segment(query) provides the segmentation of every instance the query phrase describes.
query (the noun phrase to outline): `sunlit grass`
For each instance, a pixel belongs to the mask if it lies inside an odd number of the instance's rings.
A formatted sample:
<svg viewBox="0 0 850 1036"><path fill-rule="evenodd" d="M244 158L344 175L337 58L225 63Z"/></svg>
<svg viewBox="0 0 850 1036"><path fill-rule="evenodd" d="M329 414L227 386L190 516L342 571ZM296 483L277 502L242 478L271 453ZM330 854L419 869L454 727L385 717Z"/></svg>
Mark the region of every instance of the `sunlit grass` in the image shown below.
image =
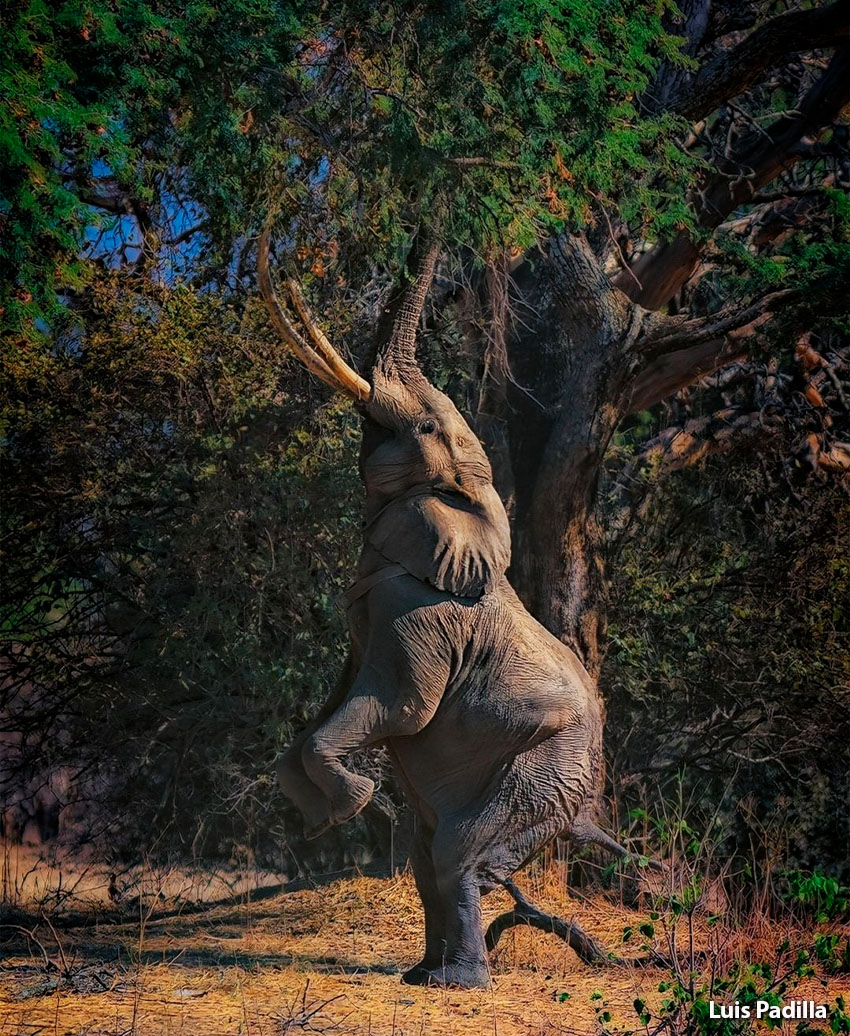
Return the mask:
<svg viewBox="0 0 850 1036"><path fill-rule="evenodd" d="M608 1031L638 1029L632 1004L638 997L655 1009L664 969L625 967L591 968L581 963L564 943L537 931L514 929L506 933L492 959L493 987L488 991L443 991L402 985L399 974L418 959L423 939L421 908L409 873L387 878L354 877L287 892L276 889L277 876L261 872L219 873L190 870L141 868L120 881L93 865L81 873L53 871L26 880L39 899L22 895L2 931L4 955L0 979L0 1035L149 1036L278 1036L283 1033L422 1034L544 1034L598 1032L600 1007L611 1013ZM647 911L626 906L609 893L567 894L562 866L552 862L520 877L523 888L542 907L576 922L624 958L641 955L641 945L623 938L626 928L638 931ZM734 958L767 959L784 939L802 940L806 933L792 917L779 922L762 917L730 917L709 925L707 910L695 915L691 934L708 967L723 967ZM850 991L850 975L828 979L828 989L812 978L799 993L821 1002ZM486 921L510 906L506 893L494 893L485 900ZM48 886L70 888L76 879L77 891L51 912Z"/></svg>

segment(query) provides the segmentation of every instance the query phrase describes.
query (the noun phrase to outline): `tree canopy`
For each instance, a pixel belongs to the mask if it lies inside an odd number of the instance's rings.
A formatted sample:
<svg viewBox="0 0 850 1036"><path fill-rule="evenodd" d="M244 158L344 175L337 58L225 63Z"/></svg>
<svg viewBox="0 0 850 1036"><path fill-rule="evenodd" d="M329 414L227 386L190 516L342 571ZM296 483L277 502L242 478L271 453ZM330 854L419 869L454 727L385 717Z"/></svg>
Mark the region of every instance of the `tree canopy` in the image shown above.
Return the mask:
<svg viewBox="0 0 850 1036"><path fill-rule="evenodd" d="M418 350L430 376L473 413L514 522L514 583L535 614L601 674L616 731L646 720L647 743L665 748L657 767L619 738L612 791L628 804L636 783L702 773L692 750L714 709L754 724L716 743L708 805L731 793L721 774L742 764L738 790L765 773L764 802L818 783L820 818L834 815L846 751L847 586L841 546L850 458L848 28L842 4L648 0L464 0L443 4L331 2L119 0L13 0L6 7L0 63L0 304L5 566L3 723L7 800L20 804L62 771L71 812L111 788L104 824L131 817L196 847L263 842L255 820L270 800L273 755L332 682L343 631L335 601L359 546L355 414L297 368L270 326L256 289L256 241L271 227L277 264L300 281L327 334L363 368L423 236L438 233L441 251ZM781 699L807 709L824 747L812 764L799 743L760 765ZM386 838L379 812L364 821L363 844ZM788 569L784 592L767 592L772 564ZM745 625L751 615L762 639L756 667ZM714 624L730 629L722 666ZM718 699L713 684L721 670L731 689Z"/></svg>
<svg viewBox="0 0 850 1036"><path fill-rule="evenodd" d="M254 234L270 209L279 210L293 239L321 265L367 260L392 266L438 195L450 199L450 241L486 254L497 248L524 249L567 222L582 224L606 206L626 209L628 217L659 230L688 221L682 187L699 163L675 144L687 126L677 115L642 111L638 100L664 60L685 66L679 39L662 29L662 15L673 5L590 2L555 4L454 3L431 9L412 4L314 6L255 0L230 4L109 3L13 4L5 50L3 146L7 172L4 206L7 320L28 337L40 316L56 318L55 293L78 288L92 270L93 228L134 223L128 254L136 259L144 238L152 257L199 223L205 244L193 256L193 278L203 277L197 259L226 260L240 235Z"/></svg>

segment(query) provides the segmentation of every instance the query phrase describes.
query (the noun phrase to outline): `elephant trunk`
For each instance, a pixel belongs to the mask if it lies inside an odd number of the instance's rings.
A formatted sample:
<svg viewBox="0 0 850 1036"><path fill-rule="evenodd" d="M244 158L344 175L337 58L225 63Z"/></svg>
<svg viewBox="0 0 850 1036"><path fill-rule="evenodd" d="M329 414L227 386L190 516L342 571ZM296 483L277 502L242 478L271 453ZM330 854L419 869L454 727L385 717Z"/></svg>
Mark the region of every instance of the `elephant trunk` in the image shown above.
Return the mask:
<svg viewBox="0 0 850 1036"><path fill-rule="evenodd" d="M423 378L416 360L416 340L418 326L433 279L440 250L439 237L430 236L423 242L419 239L414 245L413 252L418 254L415 264L416 268L401 296L394 316L391 332L384 346L379 349L374 366L386 380L407 383Z"/></svg>

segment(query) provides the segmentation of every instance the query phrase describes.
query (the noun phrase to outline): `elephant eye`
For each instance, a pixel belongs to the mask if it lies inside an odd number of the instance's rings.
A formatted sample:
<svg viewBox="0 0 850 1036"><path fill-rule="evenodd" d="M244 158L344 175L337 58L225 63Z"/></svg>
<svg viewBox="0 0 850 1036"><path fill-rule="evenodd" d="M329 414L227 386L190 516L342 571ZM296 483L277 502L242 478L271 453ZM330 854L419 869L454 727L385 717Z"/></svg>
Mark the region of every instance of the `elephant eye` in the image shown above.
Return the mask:
<svg viewBox="0 0 850 1036"><path fill-rule="evenodd" d="M428 419L421 424L420 429L420 433L425 435L432 434L436 431L436 423L434 420Z"/></svg>

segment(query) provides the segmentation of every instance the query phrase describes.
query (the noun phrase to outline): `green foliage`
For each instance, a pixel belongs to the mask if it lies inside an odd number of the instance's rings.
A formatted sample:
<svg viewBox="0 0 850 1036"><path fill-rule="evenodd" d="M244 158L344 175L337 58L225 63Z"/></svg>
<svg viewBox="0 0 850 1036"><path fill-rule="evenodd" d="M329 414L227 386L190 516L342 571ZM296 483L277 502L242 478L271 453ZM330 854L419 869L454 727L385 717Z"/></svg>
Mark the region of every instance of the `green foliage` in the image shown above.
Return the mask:
<svg viewBox="0 0 850 1036"><path fill-rule="evenodd" d="M366 88L378 92L387 128L375 141L381 163L386 150L399 177L418 187L424 197L438 190L452 199L452 231L459 241L482 246L495 237L520 248L534 244L541 231L570 222L587 223L595 204L629 204L650 220L664 204L649 172L660 168L681 175L689 168L688 158L668 144L682 128L675 120L639 118L635 97L647 86L662 57L680 61L675 41L661 27L664 5L582 2L506 4L489 0L434 7L421 18L401 16L394 27L397 45L388 53L379 46L388 28L387 11L371 7L355 8ZM456 166L455 160L478 160L476 165Z"/></svg>
<svg viewBox="0 0 850 1036"><path fill-rule="evenodd" d="M671 872L653 898L654 909L639 929L646 938L642 950L667 959L667 973L656 988L661 997L651 1006L640 997L631 1004L640 1028L620 1030L610 1026L611 1017L602 1001L597 1009L598 1029L606 1036L635 1036L636 1032L682 1033L691 1036L744 1036L765 1027L771 1031L781 1028L783 1021L757 1014L757 1003L779 1008L801 995L800 984L834 972L844 966L835 948L842 942L839 934L814 934L797 943L787 939L764 958L761 950L746 951L729 961L725 957L726 945L719 953L717 943L705 951L695 950L698 916L705 913L698 895L689 899L687 890L675 889L686 878L696 888L706 857L677 872ZM798 1023L797 1036L846 1032L847 1017L843 998L839 996L831 1007L823 1030L810 1020ZM747 920L730 916L729 922L737 927ZM737 1017L722 1017L721 1004L731 1015L733 1006ZM712 851L707 839L700 839L706 851ZM663 942L660 954L654 943L658 938Z"/></svg>
<svg viewBox="0 0 850 1036"><path fill-rule="evenodd" d="M709 277L704 290L713 291L728 304L733 298L742 300L771 291L790 289L800 292L809 325L832 326L845 331L850 327L850 307L845 286L850 278L850 206L845 192L826 187L818 191L812 204L824 203L817 234L792 234L775 249L757 250L730 235L718 235L717 244L722 260L719 273Z"/></svg>
<svg viewBox="0 0 850 1036"><path fill-rule="evenodd" d="M826 1027L803 1022L799 1023L796 1030L798 1036L845 1036L850 1033L850 1015L844 995L839 995L829 1009Z"/></svg>
<svg viewBox="0 0 850 1036"><path fill-rule="evenodd" d="M692 829L709 831L720 853L740 853L739 864L753 875L754 852L760 867L778 856L789 866L821 867L847 883L845 803L850 792L850 733L840 701L850 678L847 644L850 594L850 565L844 545L850 535L850 514L841 484L805 483L790 493L784 467L755 466L748 457L721 459L652 484L643 505L641 535L621 541L611 564L610 648L602 678L607 695L612 784L633 836L645 839L646 853L666 852L672 844L687 857L699 848ZM834 892L833 905L843 895L826 882L819 895ZM801 882L798 894L818 895L813 888ZM635 778L639 774L655 788L651 794Z"/></svg>
<svg viewBox="0 0 850 1036"><path fill-rule="evenodd" d="M798 904L813 916L819 924L839 917L847 912L850 899L850 888L844 887L834 878L819 871L807 873L798 870L790 873L787 878L788 884L787 896L793 902Z"/></svg>
<svg viewBox="0 0 850 1036"><path fill-rule="evenodd" d="M850 937L836 933L820 933L815 936L813 946L813 956L822 970L828 974L833 973L846 972L850 966Z"/></svg>
<svg viewBox="0 0 850 1036"><path fill-rule="evenodd" d="M17 0L7 6L0 70L0 165L2 169L0 277L3 323L13 335L34 339L46 321L55 328L66 315L60 295L78 291L94 273L90 260L80 253L97 228L114 230L123 212L144 212L162 203L163 176L180 159L174 143L190 125L194 144L206 143L197 165L220 198L227 197L246 163L246 143L238 128L238 113L257 103L257 91L246 85L234 92L221 89L241 65L251 78L261 66L287 61L300 29L293 8L285 15L272 0L248 0L220 5L203 2L153 3L141 0L45 3L41 0ZM110 180L108 211L90 206L89 199L104 194L104 181Z"/></svg>
<svg viewBox="0 0 850 1036"><path fill-rule="evenodd" d="M345 641L338 602L360 540L354 415L326 397L271 340L251 282L254 234L272 216L287 254L310 272L308 291L334 341L363 352L414 229L443 208L446 245L487 260L568 226L606 231L608 214L648 237L670 235L693 222L687 195L702 160L678 144L686 127L668 115L648 116L639 99L662 61L689 65L661 23L675 6L665 0L460 0L447 4L170 0L15 0L6 7L0 73L0 308L4 333L0 370L0 431L6 498L2 524L7 590L0 622L10 681L2 719L23 744L1 764L34 780L38 766L71 765L92 776L80 796L118 785L134 804L127 826L228 852L235 840L265 847L274 753L330 689ZM717 835L738 848L749 845L762 812L775 840L783 818L807 836L788 866L832 865L842 834L821 822L848 798L846 725L830 713L833 689L847 684L850 563L838 545L850 535L838 492L763 486L749 465L687 475L648 500L642 537L625 542L613 566L612 648L606 673L615 786L647 844L698 854L697 821L647 812L635 776L651 757L666 796L681 777L704 820L719 807ZM765 257L730 242L701 283L709 310L769 288L802 287L835 328L844 326L842 279L848 272L847 196L830 188L816 234L798 235ZM460 321L453 312L419 350L441 388L461 384ZM656 415L644 411L620 439L621 450L650 436ZM795 737L781 758L759 762L789 721ZM178 212L205 228L180 251ZM700 890L694 886L677 907L686 913Z"/></svg>
<svg viewBox="0 0 850 1036"><path fill-rule="evenodd" d="M71 797L88 795L100 779L108 782L115 798L101 816L86 815L78 834L110 822L113 846L124 844L113 823L128 798L133 806L122 822L157 839L224 853L234 841L270 850L267 826L274 755L332 687L341 667L346 643L340 599L359 549L360 484L353 463L356 422L349 406L324 402L298 368L263 338L261 306L238 310L218 296L181 289L151 289L117 274L88 291L86 348L57 351L41 380L13 377L7 385L13 432L5 442L3 646L10 648L5 722L11 730L30 730L35 757L7 752L0 777L25 779L32 767L72 766L88 775ZM44 695L55 706L47 713L33 705Z"/></svg>

